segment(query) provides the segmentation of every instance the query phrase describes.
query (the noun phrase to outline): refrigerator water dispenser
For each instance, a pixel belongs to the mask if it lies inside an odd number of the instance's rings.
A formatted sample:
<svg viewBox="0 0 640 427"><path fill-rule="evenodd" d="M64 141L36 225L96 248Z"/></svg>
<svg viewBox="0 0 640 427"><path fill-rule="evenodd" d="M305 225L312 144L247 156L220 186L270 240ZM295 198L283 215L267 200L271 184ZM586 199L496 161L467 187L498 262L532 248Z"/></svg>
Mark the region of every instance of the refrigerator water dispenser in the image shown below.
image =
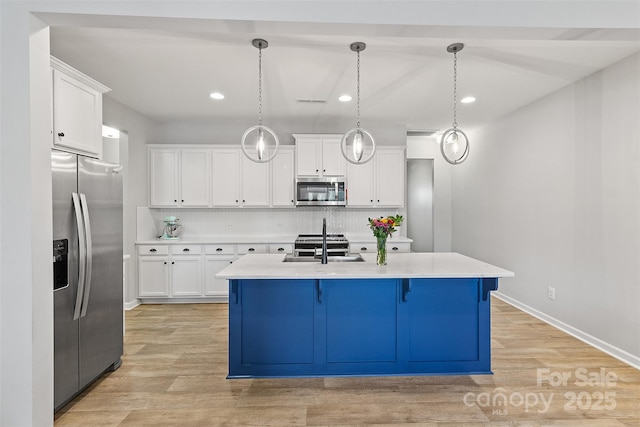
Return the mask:
<svg viewBox="0 0 640 427"><path fill-rule="evenodd" d="M68 239L53 240L53 276L54 290L60 289L69 286L68 273Z"/></svg>

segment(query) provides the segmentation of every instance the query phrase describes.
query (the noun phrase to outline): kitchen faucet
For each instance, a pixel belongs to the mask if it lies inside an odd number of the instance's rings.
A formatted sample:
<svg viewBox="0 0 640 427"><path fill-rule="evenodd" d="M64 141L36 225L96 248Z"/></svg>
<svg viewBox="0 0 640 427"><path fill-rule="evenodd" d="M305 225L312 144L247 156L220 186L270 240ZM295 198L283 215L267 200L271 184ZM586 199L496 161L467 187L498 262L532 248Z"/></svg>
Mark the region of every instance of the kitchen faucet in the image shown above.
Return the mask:
<svg viewBox="0 0 640 427"><path fill-rule="evenodd" d="M326 222L326 218L323 218L322 240L322 253L321 264L327 264L328 261L327 256L327 241Z"/></svg>

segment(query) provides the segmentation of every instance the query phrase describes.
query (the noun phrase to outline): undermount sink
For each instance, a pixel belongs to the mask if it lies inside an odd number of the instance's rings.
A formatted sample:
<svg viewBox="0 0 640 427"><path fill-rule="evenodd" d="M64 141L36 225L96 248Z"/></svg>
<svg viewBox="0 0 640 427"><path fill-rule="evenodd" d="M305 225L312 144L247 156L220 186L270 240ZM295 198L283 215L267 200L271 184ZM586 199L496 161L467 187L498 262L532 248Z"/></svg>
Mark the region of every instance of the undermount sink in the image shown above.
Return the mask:
<svg viewBox="0 0 640 427"><path fill-rule="evenodd" d="M342 256L328 256L327 259L328 263L335 262L363 262L365 261L360 254L350 254ZM283 260L283 262L321 262L321 258L319 258L308 256L295 256L291 254L287 254Z"/></svg>

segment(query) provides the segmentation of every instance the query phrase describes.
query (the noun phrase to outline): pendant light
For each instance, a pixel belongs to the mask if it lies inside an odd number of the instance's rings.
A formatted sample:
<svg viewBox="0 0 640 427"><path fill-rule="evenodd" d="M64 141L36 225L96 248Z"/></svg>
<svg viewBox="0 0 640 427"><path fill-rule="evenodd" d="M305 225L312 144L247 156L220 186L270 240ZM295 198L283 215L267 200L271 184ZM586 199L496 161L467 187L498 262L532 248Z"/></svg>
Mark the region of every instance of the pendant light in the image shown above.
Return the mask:
<svg viewBox="0 0 640 427"><path fill-rule="evenodd" d="M246 157L255 162L260 163L268 162L274 158L279 148L279 139L273 130L268 127L262 125L262 49L268 48L268 41L261 39L254 39L251 44L259 50L259 55L258 66L259 70L258 75L258 104L259 110L258 121L258 125L248 128L243 134L241 144L242 150Z"/></svg>
<svg viewBox="0 0 640 427"><path fill-rule="evenodd" d="M463 49L464 44L460 43L455 43L447 46L447 52L453 53L454 57L453 76L454 76L453 93L453 122L452 127L445 131L441 138L440 145L440 151L446 161L451 164L455 165L464 162L468 156L469 152L469 142L465 133L458 128L457 117L457 53Z"/></svg>
<svg viewBox="0 0 640 427"><path fill-rule="evenodd" d="M341 151L346 160L354 164L362 164L366 163L372 159L375 152L375 141L370 132L360 127L360 52L366 49L366 44L362 42L355 42L350 45L350 49L357 53L357 112L356 127L344 134L341 143Z"/></svg>

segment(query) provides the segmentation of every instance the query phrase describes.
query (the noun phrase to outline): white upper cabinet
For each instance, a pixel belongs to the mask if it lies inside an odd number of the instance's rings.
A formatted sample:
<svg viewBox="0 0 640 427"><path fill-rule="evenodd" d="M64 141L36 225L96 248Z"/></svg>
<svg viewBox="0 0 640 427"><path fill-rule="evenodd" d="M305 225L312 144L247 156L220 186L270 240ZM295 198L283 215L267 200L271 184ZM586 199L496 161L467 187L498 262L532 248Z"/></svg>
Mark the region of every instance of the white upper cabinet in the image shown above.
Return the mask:
<svg viewBox="0 0 640 427"><path fill-rule="evenodd" d="M241 201L243 206L249 206L253 207L260 206L266 207L270 205L270 162L261 163L255 162L249 159L243 154L241 154L242 162L241 191Z"/></svg>
<svg viewBox="0 0 640 427"><path fill-rule="evenodd" d="M181 149L180 174L180 202L181 206L198 207L204 207L208 206L210 202L211 174L211 150L205 149Z"/></svg>
<svg viewBox="0 0 640 427"><path fill-rule="evenodd" d="M345 176L346 172L346 161L342 155L341 150L341 143L342 135L308 134L294 134L296 149L296 158L297 176L308 177L322 177Z"/></svg>
<svg viewBox="0 0 640 427"><path fill-rule="evenodd" d="M271 205L275 207L294 207L294 150L292 146L284 147L281 146L275 157L271 162Z"/></svg>
<svg viewBox="0 0 640 427"><path fill-rule="evenodd" d="M149 193L150 206L159 207L181 206L186 207L205 207L209 205L210 196L211 150L200 149L159 148L155 147L149 149Z"/></svg>
<svg viewBox="0 0 640 427"><path fill-rule="evenodd" d="M363 164L357 164L347 163L347 177L348 195L347 206L354 207L404 207L405 193L405 164L406 164L404 147L377 147L374 157L370 162Z"/></svg>
<svg viewBox="0 0 640 427"><path fill-rule="evenodd" d="M212 167L212 197L211 206L240 206L240 156L243 155L240 149L227 148L223 149L213 148Z"/></svg>
<svg viewBox="0 0 640 427"><path fill-rule="evenodd" d="M405 177L406 161L404 148L400 149L385 148L378 151L375 156L377 157L375 166L377 170L375 174L376 192L375 202L377 206L404 206L405 202Z"/></svg>
<svg viewBox="0 0 640 427"><path fill-rule="evenodd" d="M404 147L378 147L374 158L368 163L356 165L346 162L340 152L340 142L336 136L333 140L329 138L303 137L296 135L297 146L283 146L271 162L261 163L253 162L244 156L240 148L229 145L186 145L182 147L175 145L149 145L149 207L295 207L295 159L304 164L304 151L313 149L316 160L324 156L319 176L347 176L347 207L403 207L405 198L405 156ZM322 148L319 154L314 151ZM337 174L344 169L343 175Z"/></svg>
<svg viewBox="0 0 640 427"><path fill-rule="evenodd" d="M374 206L374 161L375 158L366 163L357 165L350 163L347 166L347 206Z"/></svg>
<svg viewBox="0 0 640 427"><path fill-rule="evenodd" d="M56 148L98 158L102 157L102 94L108 92L110 89L59 60L51 56L53 99L53 144Z"/></svg>
<svg viewBox="0 0 640 427"><path fill-rule="evenodd" d="M179 176L178 172L179 166L179 149L149 149L149 202L150 206L160 207L165 206L178 206L178 188Z"/></svg>

